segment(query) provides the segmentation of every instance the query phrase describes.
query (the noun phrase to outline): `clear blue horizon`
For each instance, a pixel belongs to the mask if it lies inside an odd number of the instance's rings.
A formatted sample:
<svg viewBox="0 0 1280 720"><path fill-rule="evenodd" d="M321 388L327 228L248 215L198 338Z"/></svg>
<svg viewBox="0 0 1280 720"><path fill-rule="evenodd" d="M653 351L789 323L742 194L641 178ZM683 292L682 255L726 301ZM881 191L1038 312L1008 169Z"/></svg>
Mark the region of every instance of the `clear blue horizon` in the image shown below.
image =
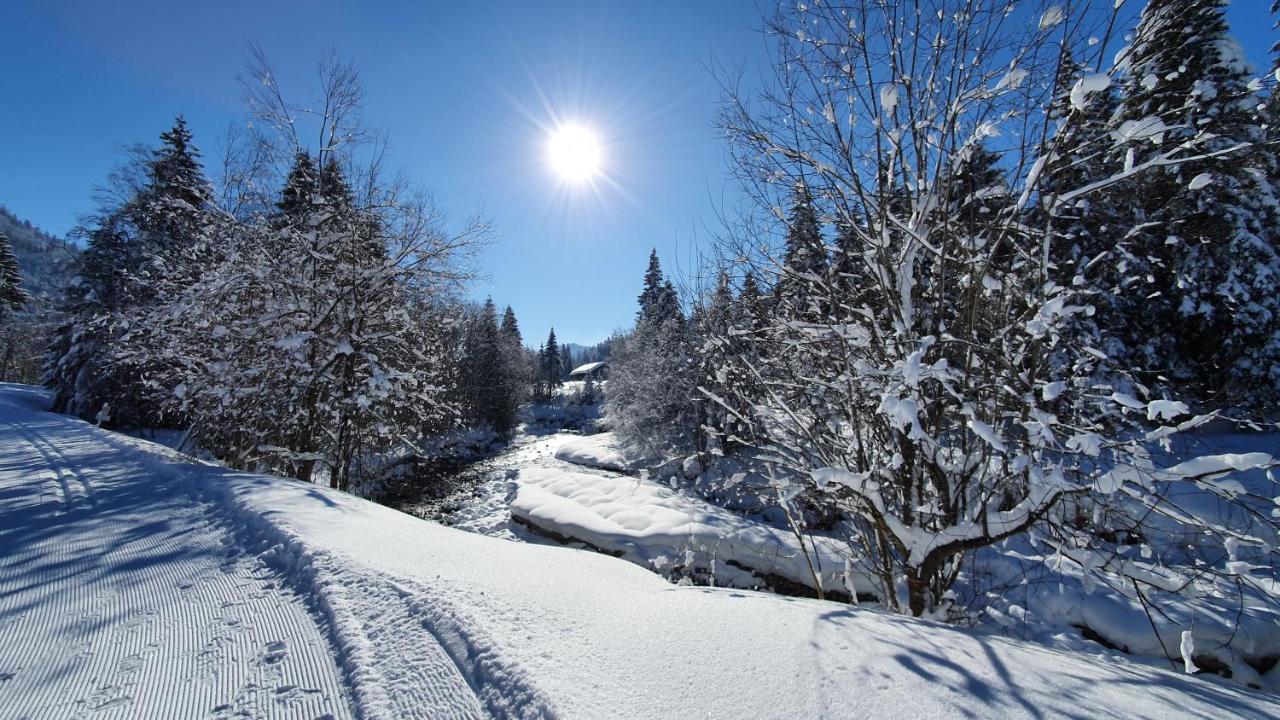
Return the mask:
<svg viewBox="0 0 1280 720"><path fill-rule="evenodd" d="M2 10L7 42L0 44L0 91L10 104L0 120L0 205L59 236L94 207L93 192L129 144L153 144L178 113L186 116L210 170L216 164L228 126L246 119L239 82L251 43L262 46L291 97L308 99L315 91L314 68L332 49L357 66L365 83L365 122L390 134L389 163L434 195L456 226L477 211L495 223L495 241L478 262L482 274L469 295L514 307L528 345L539 344L553 325L562 342L590 344L630 325L649 250L656 247L669 273L693 269L698 244L719 226L718 212L740 197L726 174L724 148L714 124L721 90L714 67L743 68L750 76L768 60L760 28L768 3L741 1L614 3L559 0L533 3L314 2L102 3L80 1L15 3ZM595 129L604 147L604 178L591 189L562 188L545 163L546 129L558 122L577 122ZM1273 23L1263 0L1232 3L1228 17L1255 67L1267 64Z"/></svg>

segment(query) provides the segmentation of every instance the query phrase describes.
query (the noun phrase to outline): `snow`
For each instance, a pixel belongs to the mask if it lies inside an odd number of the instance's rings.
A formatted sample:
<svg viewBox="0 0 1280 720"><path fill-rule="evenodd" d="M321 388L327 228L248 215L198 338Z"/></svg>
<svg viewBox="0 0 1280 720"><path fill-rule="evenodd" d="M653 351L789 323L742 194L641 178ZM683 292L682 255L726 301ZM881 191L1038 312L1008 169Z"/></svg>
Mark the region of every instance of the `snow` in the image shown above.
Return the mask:
<svg viewBox="0 0 1280 720"><path fill-rule="evenodd" d="M1061 7L1057 5L1053 5L1044 11L1039 22L1039 29L1043 30L1051 28L1061 24L1064 20L1064 13Z"/></svg>
<svg viewBox="0 0 1280 720"><path fill-rule="evenodd" d="M899 89L897 85L891 83L881 86L879 93L880 100L883 111L886 116L892 115L899 101Z"/></svg>
<svg viewBox="0 0 1280 720"><path fill-rule="evenodd" d="M968 427L972 431L994 449L1000 452L1008 452L1003 441L988 424L974 418L970 418L967 423Z"/></svg>
<svg viewBox="0 0 1280 720"><path fill-rule="evenodd" d="M1058 398L1067 388L1066 383L1059 381L1052 381L1044 385L1041 391L1042 399L1048 403Z"/></svg>
<svg viewBox="0 0 1280 720"><path fill-rule="evenodd" d="M1275 462L1270 454L1262 452L1250 452L1248 453L1228 453L1202 456L1194 459L1179 463L1163 472L1170 479L1219 476L1234 472L1240 472L1269 467Z"/></svg>
<svg viewBox="0 0 1280 720"><path fill-rule="evenodd" d="M1200 173L1193 178L1188 184L1188 189L1193 190L1198 190L1208 186L1213 182L1213 175L1210 173Z"/></svg>
<svg viewBox="0 0 1280 720"><path fill-rule="evenodd" d="M36 412L41 396L14 386L5 386L0 395L0 447L5 448L0 466L0 706L5 717L69 717L101 713L121 717L229 717L234 714L284 718L353 717L353 709L323 631L310 615L306 603L258 558L235 545L228 513L213 505L192 503L182 480L156 478L139 462L110 462L127 440L60 417Z"/></svg>
<svg viewBox="0 0 1280 720"><path fill-rule="evenodd" d="M571 376L582 375L586 375L608 363L602 361L583 364L572 370L570 374Z"/></svg>
<svg viewBox="0 0 1280 720"><path fill-rule="evenodd" d="M553 535L581 541L595 548L662 571L667 565L696 565L700 570L723 574L720 584L750 588L762 587L764 577L777 576L798 584L813 587L815 583L799 541L787 531L759 523L647 479L577 472L551 467L533 467L519 472L515 497L509 506L513 517ZM819 568L824 588L840 588L844 580L845 557L840 543L826 538L812 538L818 545ZM757 576L735 572L735 568L752 570ZM861 588L870 592L870 582Z"/></svg>
<svg viewBox="0 0 1280 720"><path fill-rule="evenodd" d="M1029 75L1028 71L1022 68L1012 67L997 83L992 90L998 92L1008 90L1016 89L1022 86Z"/></svg>
<svg viewBox="0 0 1280 720"><path fill-rule="evenodd" d="M1189 407L1184 403L1179 401L1161 400L1156 400L1148 403L1147 408L1147 414L1148 420L1171 420L1181 416L1190 414Z"/></svg>
<svg viewBox="0 0 1280 720"><path fill-rule="evenodd" d="M1192 660L1195 650L1192 630L1185 630L1181 633L1180 652L1184 662L1184 670L1186 674L1195 674L1199 669Z"/></svg>
<svg viewBox="0 0 1280 720"><path fill-rule="evenodd" d="M1112 133L1118 143L1126 143L1144 140L1148 140L1154 143L1162 142L1163 134L1170 129L1161 118L1151 116L1137 120L1125 120L1117 130Z"/></svg>
<svg viewBox="0 0 1280 720"><path fill-rule="evenodd" d="M146 718L231 716L408 718L441 717L953 717L1014 718L1051 715L1141 717L1280 716L1276 698L1111 657L1088 656L839 604L721 588L674 586L642 568L598 553L505 541L438 526L328 488L200 464L165 448L41 411L43 397L27 387L0 387L0 547L0 706L20 717L105 715ZM534 488L557 480L520 477Z"/></svg>
<svg viewBox="0 0 1280 720"><path fill-rule="evenodd" d="M556 459L566 462L591 468L625 472L632 466L624 456L613 433L600 433L571 441L561 446L555 453Z"/></svg>
<svg viewBox="0 0 1280 720"><path fill-rule="evenodd" d="M1070 93L1070 103L1075 110L1082 111L1086 109L1089 95L1104 91L1110 86L1111 80L1106 73L1089 73L1077 80Z"/></svg>

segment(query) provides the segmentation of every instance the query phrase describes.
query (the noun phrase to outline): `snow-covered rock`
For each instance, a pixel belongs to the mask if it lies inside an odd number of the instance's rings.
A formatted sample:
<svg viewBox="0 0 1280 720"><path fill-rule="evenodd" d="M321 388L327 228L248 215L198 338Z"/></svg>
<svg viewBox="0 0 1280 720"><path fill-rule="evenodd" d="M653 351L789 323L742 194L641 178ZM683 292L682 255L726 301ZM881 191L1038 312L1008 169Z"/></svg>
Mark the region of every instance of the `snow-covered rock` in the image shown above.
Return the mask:
<svg viewBox="0 0 1280 720"><path fill-rule="evenodd" d="M826 538L805 538L818 544L817 567L811 572L805 553L793 533L754 521L647 479L573 472L550 466L523 470L510 510L515 518L555 536L578 540L595 548L661 571L670 566L695 566L699 571L723 575L718 584L751 588L763 586L769 576L812 588L816 586L814 574L821 576L823 587L842 592L846 552L842 543ZM874 586L868 581L858 582L859 589L870 592ZM754 576L734 571L748 569Z"/></svg>
<svg viewBox="0 0 1280 720"><path fill-rule="evenodd" d="M595 435L589 435L562 445L555 454L556 459L566 462L592 468L622 472L628 471L632 465L626 458L619 446L613 433L600 433Z"/></svg>

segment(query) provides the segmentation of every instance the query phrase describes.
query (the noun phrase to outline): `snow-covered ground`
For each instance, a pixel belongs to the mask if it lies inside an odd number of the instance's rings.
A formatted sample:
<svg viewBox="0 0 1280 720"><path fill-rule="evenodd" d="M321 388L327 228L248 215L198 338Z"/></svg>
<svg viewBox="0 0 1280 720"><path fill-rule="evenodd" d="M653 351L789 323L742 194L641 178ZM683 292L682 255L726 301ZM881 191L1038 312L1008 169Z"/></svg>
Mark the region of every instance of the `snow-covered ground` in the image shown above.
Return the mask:
<svg viewBox="0 0 1280 720"><path fill-rule="evenodd" d="M301 718L353 716L349 693L326 638L302 598L257 556L237 543L230 529L235 519L219 506L193 501L181 476L157 476L137 455L121 452L128 440L40 410L45 400L35 392L8 385L0 395L0 642L0 717L204 717L263 716Z"/></svg>
<svg viewBox="0 0 1280 720"><path fill-rule="evenodd" d="M1075 654L837 604L728 589L674 586L636 565L596 553L508 541L447 528L325 488L197 464L157 445L99 430L79 421L42 412L43 397L29 388L0 387L0 640L0 709L17 717L77 717L206 717L239 712L249 716L498 717L1278 717L1280 701L1271 696L1116 659Z"/></svg>

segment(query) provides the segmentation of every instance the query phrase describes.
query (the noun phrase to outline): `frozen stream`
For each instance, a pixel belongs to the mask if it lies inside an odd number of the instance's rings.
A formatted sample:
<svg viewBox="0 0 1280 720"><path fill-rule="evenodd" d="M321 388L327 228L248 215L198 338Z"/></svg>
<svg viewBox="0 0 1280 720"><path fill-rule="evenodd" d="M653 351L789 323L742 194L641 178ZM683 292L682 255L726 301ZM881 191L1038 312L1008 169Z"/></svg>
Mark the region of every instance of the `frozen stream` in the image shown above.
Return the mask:
<svg viewBox="0 0 1280 720"><path fill-rule="evenodd" d="M515 490L514 474L529 468L558 468L566 471L596 473L613 477L620 474L577 466L556 459L555 454L560 447L581 437L578 433L566 431L538 434L529 432L522 426L507 447L495 456L466 465L438 480L448 487L421 491L416 497L408 497L389 504L406 513L478 534L528 542L548 543L546 539L531 532L525 527L511 520L510 506Z"/></svg>

